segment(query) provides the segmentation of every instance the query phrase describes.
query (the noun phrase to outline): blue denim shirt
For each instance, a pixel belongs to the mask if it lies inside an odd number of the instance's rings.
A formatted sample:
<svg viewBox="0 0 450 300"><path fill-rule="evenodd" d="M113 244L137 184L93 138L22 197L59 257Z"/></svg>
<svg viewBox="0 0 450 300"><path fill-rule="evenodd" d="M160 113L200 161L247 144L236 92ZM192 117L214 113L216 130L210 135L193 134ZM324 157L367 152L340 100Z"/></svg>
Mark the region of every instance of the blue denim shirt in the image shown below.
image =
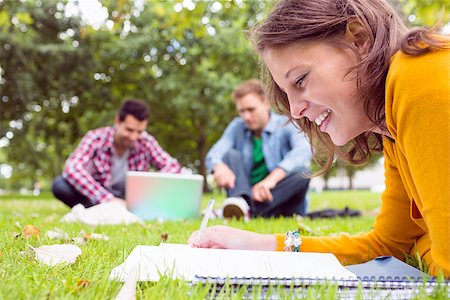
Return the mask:
<svg viewBox="0 0 450 300"><path fill-rule="evenodd" d="M310 145L303 133L290 122L287 117L271 112L269 121L263 131L261 136L263 152L267 168L271 173L277 166L288 173L296 169L303 168L310 169L311 153ZM252 134L251 130L247 128L245 122L240 118L236 116L227 127L221 137L207 153L205 163L210 173L215 165L223 162L222 159L229 150L234 149L242 153L244 166L247 175L250 176L253 162L252 159Z"/></svg>

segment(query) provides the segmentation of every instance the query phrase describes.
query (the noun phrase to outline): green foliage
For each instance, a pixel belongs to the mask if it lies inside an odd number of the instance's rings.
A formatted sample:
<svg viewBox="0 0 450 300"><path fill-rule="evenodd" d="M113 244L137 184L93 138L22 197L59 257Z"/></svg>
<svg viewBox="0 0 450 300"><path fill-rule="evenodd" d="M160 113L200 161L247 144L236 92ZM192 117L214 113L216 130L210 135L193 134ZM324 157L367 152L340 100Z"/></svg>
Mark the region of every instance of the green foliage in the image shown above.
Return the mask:
<svg viewBox="0 0 450 300"><path fill-rule="evenodd" d="M1 0L0 5L0 139L10 144L3 148L0 163L6 162L14 168L12 186L30 186L37 178L47 183L62 170L65 160L84 134L90 129L111 124L122 99L129 97L142 98L148 101L151 107L149 130L159 140L163 147L185 165L205 175L204 157L207 151L220 136L224 128L236 113L230 95L234 86L243 80L258 76L257 60L245 35L245 31L261 19L272 4L272 1L197 1L193 7L184 7L179 0L155 1L143 1L143 6L136 6L134 0L111 0L101 1L108 14L108 22L94 28L79 17L65 15L67 0L23 1ZM431 24L443 7L448 11L448 1L402 0L391 2L404 11L405 19L413 13L416 17L415 24ZM448 14L443 14L443 21L448 21Z"/></svg>
<svg viewBox="0 0 450 300"><path fill-rule="evenodd" d="M241 81L258 75L256 60L242 31L260 18L264 3L252 1L239 4L232 2L198 2L193 9L174 10L176 1L145 1L143 8L134 7L134 1L104 1L103 5L108 9L110 21L114 22L112 28L102 27L95 29L78 18L64 16L64 1L50 1L0 2L0 45L0 65L2 69L0 124L0 137L11 131L14 135L7 148L8 163L14 166L13 180L28 185L38 177L52 178L61 172L65 159L88 129L111 124L121 100L128 97L147 99L151 107L149 130L169 153L176 157L185 165L205 174L204 159L206 153L235 113L230 95L233 87Z"/></svg>
<svg viewBox="0 0 450 300"><path fill-rule="evenodd" d="M70 147L79 139L81 133L78 129L78 112L69 108L78 105L79 98L84 97L85 91L91 90L92 83L91 76L86 76L95 63L92 59L88 49L76 49L74 42L80 39L80 20L76 18L65 18L63 12L63 7L55 1L28 1L24 2L6 1L0 4L0 11L7 11L11 18L11 22L2 22L0 33L0 63L3 81L1 85L0 136L4 136L8 131L14 135L7 148L8 163L14 166L13 181L20 181L28 186L38 177L52 177L61 171L62 165Z"/></svg>
<svg viewBox="0 0 450 300"><path fill-rule="evenodd" d="M450 2L446 0L399 0L402 6L402 10L406 18L407 23L414 26L434 26L437 22L440 27L446 24L450 21Z"/></svg>

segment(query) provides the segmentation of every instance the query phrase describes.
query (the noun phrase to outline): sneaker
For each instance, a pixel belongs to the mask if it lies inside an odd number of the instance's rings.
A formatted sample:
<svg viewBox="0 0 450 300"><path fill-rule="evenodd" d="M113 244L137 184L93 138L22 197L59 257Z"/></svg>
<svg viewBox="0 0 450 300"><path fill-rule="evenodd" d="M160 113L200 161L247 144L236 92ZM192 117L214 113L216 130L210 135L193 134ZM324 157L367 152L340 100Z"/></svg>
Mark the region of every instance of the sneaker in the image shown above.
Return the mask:
<svg viewBox="0 0 450 300"><path fill-rule="evenodd" d="M244 198L240 197L228 197L224 202L222 208L222 213L224 218L233 218L239 219L243 218L245 222L246 221L249 221L250 217L250 208L247 202Z"/></svg>

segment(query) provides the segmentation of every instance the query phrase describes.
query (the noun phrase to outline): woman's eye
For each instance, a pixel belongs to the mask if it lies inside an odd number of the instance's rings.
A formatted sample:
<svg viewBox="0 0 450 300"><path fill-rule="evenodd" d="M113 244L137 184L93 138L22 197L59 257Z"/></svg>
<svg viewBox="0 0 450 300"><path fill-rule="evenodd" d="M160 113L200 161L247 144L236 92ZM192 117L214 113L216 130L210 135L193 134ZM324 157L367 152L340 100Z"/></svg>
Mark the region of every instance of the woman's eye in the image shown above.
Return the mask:
<svg viewBox="0 0 450 300"><path fill-rule="evenodd" d="M305 75L302 75L295 80L295 85L298 86L302 86L307 75L308 74L303 74Z"/></svg>

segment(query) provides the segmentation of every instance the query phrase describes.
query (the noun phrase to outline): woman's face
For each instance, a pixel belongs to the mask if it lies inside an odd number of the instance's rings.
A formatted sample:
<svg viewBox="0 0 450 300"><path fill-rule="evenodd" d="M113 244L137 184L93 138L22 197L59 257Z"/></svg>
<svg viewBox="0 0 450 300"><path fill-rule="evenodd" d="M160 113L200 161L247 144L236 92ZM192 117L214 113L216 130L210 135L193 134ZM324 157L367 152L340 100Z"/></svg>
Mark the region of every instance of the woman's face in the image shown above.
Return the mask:
<svg viewBox="0 0 450 300"><path fill-rule="evenodd" d="M347 75L348 69L356 64L356 57L350 49L341 49L324 42L318 42L298 43L279 48L267 48L262 55L273 78L281 90L285 92L289 101L291 118L298 119L305 117L317 124L322 132L328 133L334 144L340 146L345 144L362 133L373 129L374 125L365 114L362 101L355 98L357 88L355 72Z"/></svg>

